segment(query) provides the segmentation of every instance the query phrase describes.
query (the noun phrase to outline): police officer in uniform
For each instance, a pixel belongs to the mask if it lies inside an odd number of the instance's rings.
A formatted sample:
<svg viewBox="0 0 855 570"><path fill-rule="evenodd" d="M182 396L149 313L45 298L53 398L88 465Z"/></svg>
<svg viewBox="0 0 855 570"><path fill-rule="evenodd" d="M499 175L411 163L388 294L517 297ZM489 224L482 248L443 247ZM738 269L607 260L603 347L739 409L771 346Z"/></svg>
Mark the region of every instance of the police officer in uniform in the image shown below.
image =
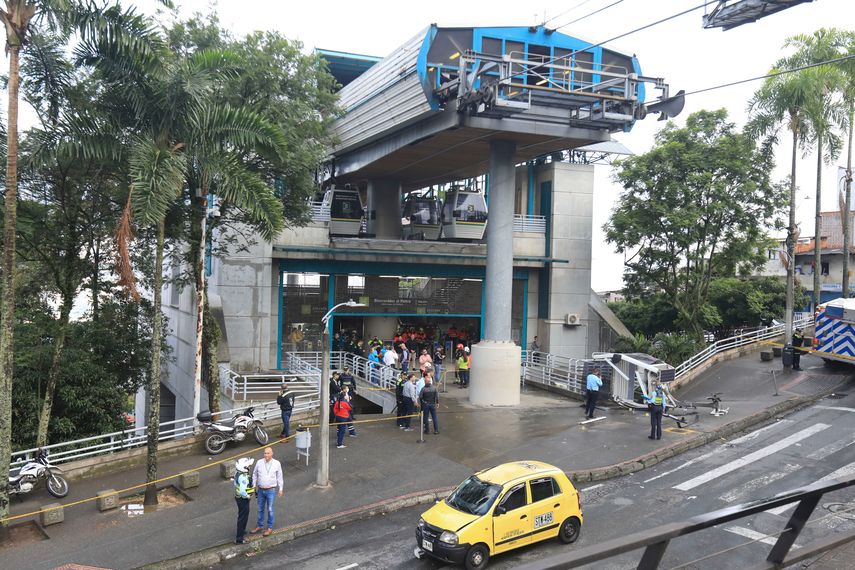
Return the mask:
<svg viewBox="0 0 855 570"><path fill-rule="evenodd" d="M407 374L404 370L399 376L396 383L396 388L395 392L396 398L397 420L396 421L397 425L400 429L404 429L404 423L402 418L404 414L404 398L403 394L404 390L404 385L407 381Z"/></svg>
<svg viewBox="0 0 855 570"><path fill-rule="evenodd" d="M245 544L248 542L245 538L246 532L246 526L248 521L250 500L254 492L253 486L250 473L253 462L252 458L243 457L237 460L235 466L236 470L234 478L234 485L235 499L238 509L238 513L235 544Z"/></svg>
<svg viewBox="0 0 855 570"><path fill-rule="evenodd" d="M799 371L803 369L800 366L800 359L802 352L798 349L803 345L804 337L803 332L799 329L795 329L792 336L793 356L792 362L793 370Z"/></svg>
<svg viewBox="0 0 855 570"><path fill-rule="evenodd" d="M666 401L664 387L659 383L651 396L645 396L644 398L649 404L649 409L651 425L651 434L648 438L659 440L662 436L662 430L661 425L663 414L666 409Z"/></svg>

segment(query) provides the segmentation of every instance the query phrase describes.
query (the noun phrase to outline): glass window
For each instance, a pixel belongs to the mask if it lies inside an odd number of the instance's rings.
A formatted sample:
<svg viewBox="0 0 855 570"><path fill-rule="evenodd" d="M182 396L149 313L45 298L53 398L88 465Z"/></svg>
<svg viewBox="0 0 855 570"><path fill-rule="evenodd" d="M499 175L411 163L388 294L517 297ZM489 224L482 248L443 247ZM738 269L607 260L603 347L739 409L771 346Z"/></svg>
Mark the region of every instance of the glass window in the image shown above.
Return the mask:
<svg viewBox="0 0 855 570"><path fill-rule="evenodd" d="M328 310L328 276L315 273L283 273L282 332L282 347L284 351L310 351L319 350L322 327L320 320Z"/></svg>
<svg viewBox="0 0 855 570"><path fill-rule="evenodd" d="M482 39L482 53L498 56L502 55L502 42L500 39L488 38L486 37Z"/></svg>
<svg viewBox="0 0 855 570"><path fill-rule="evenodd" d="M336 191L333 197L330 214L332 218L356 220L360 219L364 213L358 192Z"/></svg>
<svg viewBox="0 0 855 570"><path fill-rule="evenodd" d="M479 194L465 193L460 193L457 197L455 212L456 216L460 221L473 222L485 222L487 219L487 214L485 201L483 195Z"/></svg>
<svg viewBox="0 0 855 570"><path fill-rule="evenodd" d="M500 504L503 507L509 512L518 508L525 506L526 504L525 484L518 485L520 486L515 487L508 492L502 500Z"/></svg>
<svg viewBox="0 0 855 570"><path fill-rule="evenodd" d="M578 88L582 86L588 86L592 84L593 76L589 71L593 69L593 53L587 52L578 52L574 55L576 71L575 69L573 75L574 88Z"/></svg>
<svg viewBox="0 0 855 570"><path fill-rule="evenodd" d="M487 513L501 490L500 486L482 481L475 476L471 476L460 485L445 501L451 507L466 513L480 515Z"/></svg>
<svg viewBox="0 0 855 570"><path fill-rule="evenodd" d="M540 478L530 481L532 502L537 502L552 497L558 488L557 482L551 477Z"/></svg>

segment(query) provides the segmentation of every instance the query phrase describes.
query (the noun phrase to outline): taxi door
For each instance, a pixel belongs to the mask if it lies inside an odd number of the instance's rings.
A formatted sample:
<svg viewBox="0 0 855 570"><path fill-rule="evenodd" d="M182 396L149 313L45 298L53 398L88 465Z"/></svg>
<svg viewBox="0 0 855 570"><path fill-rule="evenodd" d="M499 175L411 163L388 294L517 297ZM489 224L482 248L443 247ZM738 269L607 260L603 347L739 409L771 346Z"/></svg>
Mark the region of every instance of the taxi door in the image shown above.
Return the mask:
<svg viewBox="0 0 855 570"><path fill-rule="evenodd" d="M527 486L525 482L513 486L507 491L493 510L493 538L494 554L517 548L531 542L532 521L527 493Z"/></svg>
<svg viewBox="0 0 855 570"><path fill-rule="evenodd" d="M529 480L531 501L530 512L533 527L531 543L557 536L560 525L565 518L564 514L569 506L567 496L561 493L560 485L551 477L547 476Z"/></svg>

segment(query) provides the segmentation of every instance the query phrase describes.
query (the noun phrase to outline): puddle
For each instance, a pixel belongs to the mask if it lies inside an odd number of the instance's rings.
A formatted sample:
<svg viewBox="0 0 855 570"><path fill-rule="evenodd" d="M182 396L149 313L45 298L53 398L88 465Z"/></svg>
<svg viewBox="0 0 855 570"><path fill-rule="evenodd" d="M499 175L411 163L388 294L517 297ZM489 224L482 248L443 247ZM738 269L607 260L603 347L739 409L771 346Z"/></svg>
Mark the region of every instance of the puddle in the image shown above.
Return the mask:
<svg viewBox="0 0 855 570"><path fill-rule="evenodd" d="M144 492L120 498L120 503L119 512L123 513L129 518L133 518L147 514L160 511L187 503L192 499L175 486L168 486L158 490L158 504L153 506L146 506L143 504L144 496Z"/></svg>
<svg viewBox="0 0 855 570"><path fill-rule="evenodd" d="M24 523L9 525L7 539L0 541L0 550L22 546L40 542L49 538L45 532L36 521L29 521Z"/></svg>

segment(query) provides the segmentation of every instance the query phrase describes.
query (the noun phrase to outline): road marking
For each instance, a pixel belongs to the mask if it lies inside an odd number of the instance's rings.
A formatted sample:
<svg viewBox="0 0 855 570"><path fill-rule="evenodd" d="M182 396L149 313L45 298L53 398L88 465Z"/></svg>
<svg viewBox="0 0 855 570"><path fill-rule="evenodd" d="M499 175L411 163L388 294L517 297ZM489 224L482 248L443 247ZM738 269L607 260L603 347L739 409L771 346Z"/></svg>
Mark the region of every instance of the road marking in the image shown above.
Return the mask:
<svg viewBox="0 0 855 570"><path fill-rule="evenodd" d="M358 564L356 563L351 563L351 564L335 569L338 570L347 570L358 567Z"/></svg>
<svg viewBox="0 0 855 570"><path fill-rule="evenodd" d="M673 487L675 489L686 491L690 490L712 480L727 474L784 449L802 440L831 427L831 425L819 423L795 433L781 440L719 467Z"/></svg>
<svg viewBox="0 0 855 570"><path fill-rule="evenodd" d="M691 465L699 462L728 449L734 445L740 444L755 439L768 430L779 427L792 420L782 420L763 427L726 443L721 446L694 459L685 462L679 466L673 469L651 478L644 481L645 484L655 480L673 473Z"/></svg>
<svg viewBox="0 0 855 570"><path fill-rule="evenodd" d="M816 481L813 483L822 483L837 479L841 479L855 475L855 461L838 469ZM792 503L764 511L771 514L779 515L795 507L799 502Z"/></svg>
<svg viewBox="0 0 855 570"><path fill-rule="evenodd" d="M801 468L801 465L789 464L785 464L779 472L772 473L756 478L737 488L729 491L720 497L724 502L731 503L741 498L776 481Z"/></svg>
<svg viewBox="0 0 855 570"><path fill-rule="evenodd" d="M819 405L815 407L818 409L829 410L840 411L851 412L855 412L855 408L843 407L823 406Z"/></svg>
<svg viewBox="0 0 855 570"><path fill-rule="evenodd" d="M775 545L778 537L768 536L756 531L742 527L734 526L724 528L725 531L735 534L769 545ZM800 547L793 543L792 548L796 549Z"/></svg>
<svg viewBox="0 0 855 570"><path fill-rule="evenodd" d="M812 452L805 457L814 460L820 460L855 443L855 439L849 440L841 439Z"/></svg>
<svg viewBox="0 0 855 570"><path fill-rule="evenodd" d="M601 483L602 484L597 484L580 490L584 492L590 491L597 488L602 487L605 485Z"/></svg>

